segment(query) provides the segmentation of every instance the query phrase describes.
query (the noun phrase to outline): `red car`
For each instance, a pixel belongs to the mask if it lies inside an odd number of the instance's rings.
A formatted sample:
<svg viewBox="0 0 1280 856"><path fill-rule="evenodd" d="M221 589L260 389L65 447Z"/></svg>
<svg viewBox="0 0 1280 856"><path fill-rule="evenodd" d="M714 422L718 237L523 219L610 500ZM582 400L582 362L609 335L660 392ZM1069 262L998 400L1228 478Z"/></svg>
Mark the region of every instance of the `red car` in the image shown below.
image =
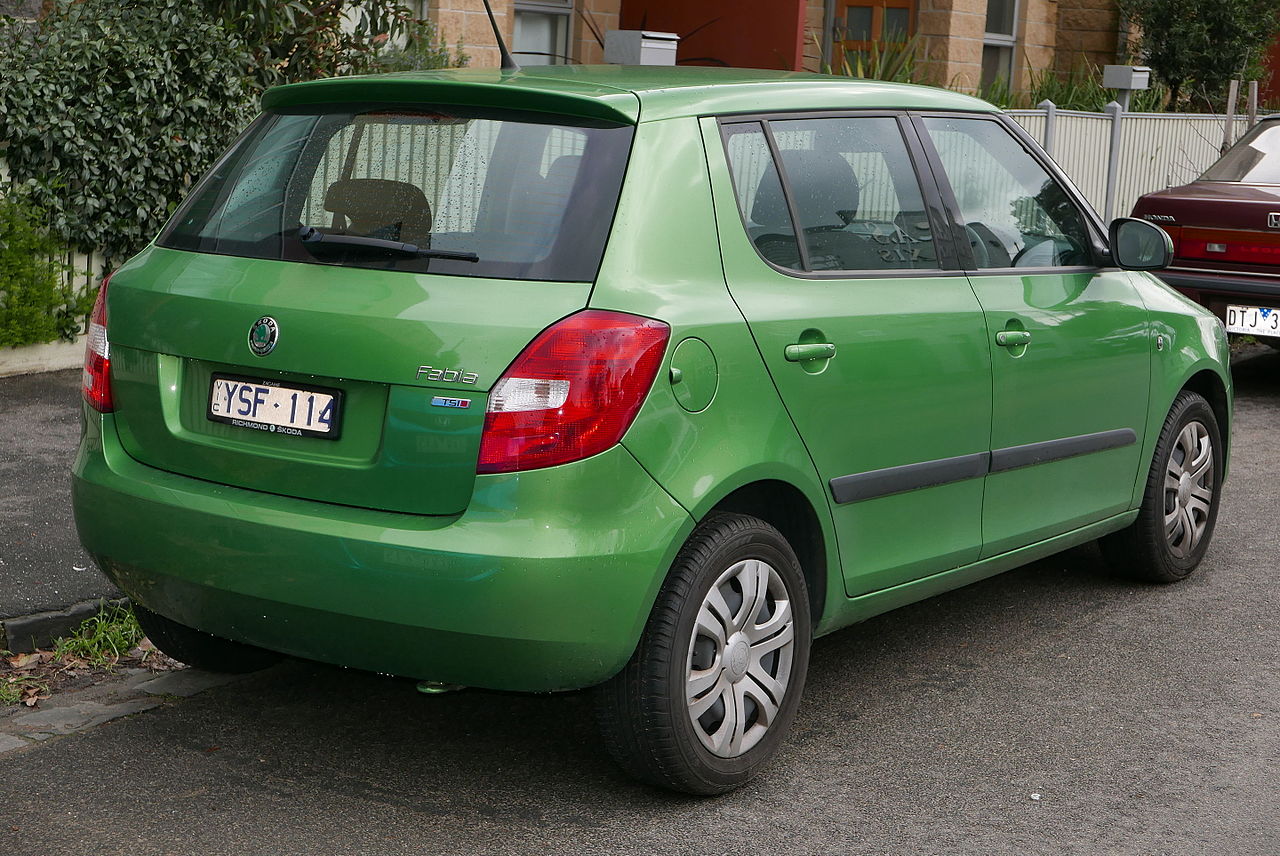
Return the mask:
<svg viewBox="0 0 1280 856"><path fill-rule="evenodd" d="M1136 204L1132 215L1156 223L1166 230L1173 240L1175 255L1172 265L1157 274L1169 284L1199 302L1223 320L1228 332L1255 335L1280 348L1280 116L1261 121L1194 182L1142 196Z"/></svg>

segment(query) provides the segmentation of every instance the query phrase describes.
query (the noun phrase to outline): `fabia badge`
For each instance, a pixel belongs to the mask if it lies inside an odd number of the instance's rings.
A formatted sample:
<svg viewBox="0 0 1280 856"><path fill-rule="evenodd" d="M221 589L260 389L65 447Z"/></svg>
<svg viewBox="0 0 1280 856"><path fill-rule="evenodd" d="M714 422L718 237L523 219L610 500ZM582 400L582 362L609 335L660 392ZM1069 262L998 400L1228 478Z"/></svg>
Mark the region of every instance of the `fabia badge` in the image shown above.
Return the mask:
<svg viewBox="0 0 1280 856"><path fill-rule="evenodd" d="M259 357L268 355L274 348L277 342L279 329L276 320L269 316L262 316L251 326L248 336L248 344L252 352Z"/></svg>

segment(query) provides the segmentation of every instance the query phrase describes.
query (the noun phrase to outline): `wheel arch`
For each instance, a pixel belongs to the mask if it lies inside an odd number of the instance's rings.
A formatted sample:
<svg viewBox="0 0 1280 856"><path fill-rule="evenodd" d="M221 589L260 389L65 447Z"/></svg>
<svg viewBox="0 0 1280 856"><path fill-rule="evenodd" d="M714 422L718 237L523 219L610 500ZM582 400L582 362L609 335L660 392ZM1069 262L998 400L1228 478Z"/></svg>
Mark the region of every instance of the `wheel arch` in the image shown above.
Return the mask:
<svg viewBox="0 0 1280 856"><path fill-rule="evenodd" d="M1204 368L1190 376L1178 392L1188 390L1198 393L1207 400L1219 424L1224 461L1228 458L1231 430L1231 402L1227 387L1221 377L1213 369Z"/></svg>
<svg viewBox="0 0 1280 856"><path fill-rule="evenodd" d="M804 492L791 483L776 479L762 479L739 486L717 501L707 512L732 512L756 517L778 529L796 553L809 591L810 612L815 630L826 611L831 565L828 554L828 543L818 512Z"/></svg>

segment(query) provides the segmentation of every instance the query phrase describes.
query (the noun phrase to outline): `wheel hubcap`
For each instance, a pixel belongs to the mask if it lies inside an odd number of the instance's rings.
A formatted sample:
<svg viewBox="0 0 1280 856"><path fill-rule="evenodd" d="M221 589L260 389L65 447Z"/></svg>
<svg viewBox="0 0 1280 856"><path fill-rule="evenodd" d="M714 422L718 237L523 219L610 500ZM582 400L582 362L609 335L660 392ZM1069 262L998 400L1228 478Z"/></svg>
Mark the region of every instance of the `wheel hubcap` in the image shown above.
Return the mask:
<svg viewBox="0 0 1280 856"><path fill-rule="evenodd" d="M1168 459L1164 483L1164 532L1172 555L1178 558L1187 558L1203 540L1213 502L1214 468L1213 451L1208 431L1201 422L1190 422L1179 434Z"/></svg>
<svg viewBox="0 0 1280 856"><path fill-rule="evenodd" d="M765 562L753 559L735 563L719 577L702 601L691 637L686 672L686 699L691 722L704 747L719 757L730 758L743 754L758 743L776 718L789 684L794 643L794 619L787 589L779 573Z"/></svg>

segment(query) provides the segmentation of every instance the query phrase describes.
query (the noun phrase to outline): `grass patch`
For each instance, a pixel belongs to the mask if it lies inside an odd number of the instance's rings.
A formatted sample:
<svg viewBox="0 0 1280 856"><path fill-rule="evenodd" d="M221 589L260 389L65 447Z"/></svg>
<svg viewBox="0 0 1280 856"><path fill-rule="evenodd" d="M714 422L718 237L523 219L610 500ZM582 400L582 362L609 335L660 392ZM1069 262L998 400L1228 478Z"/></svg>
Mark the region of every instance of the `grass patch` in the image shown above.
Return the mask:
<svg viewBox="0 0 1280 856"><path fill-rule="evenodd" d="M102 603L97 614L86 620L70 635L56 640L52 650L44 649L22 654L0 651L0 707L18 704L34 707L54 693L78 688L117 673L117 667L125 667L160 672L183 668L180 664L159 652L145 637L131 609L123 605Z"/></svg>
<svg viewBox="0 0 1280 856"><path fill-rule="evenodd" d="M100 608L98 614L85 620L71 636L59 638L54 642L54 653L57 658L64 661L79 660L92 667L111 668L140 643L145 635L131 609L124 605L103 603Z"/></svg>
<svg viewBox="0 0 1280 856"><path fill-rule="evenodd" d="M35 675L22 673L5 676L0 682L0 706L14 705L28 700L48 697L49 685L48 681Z"/></svg>

